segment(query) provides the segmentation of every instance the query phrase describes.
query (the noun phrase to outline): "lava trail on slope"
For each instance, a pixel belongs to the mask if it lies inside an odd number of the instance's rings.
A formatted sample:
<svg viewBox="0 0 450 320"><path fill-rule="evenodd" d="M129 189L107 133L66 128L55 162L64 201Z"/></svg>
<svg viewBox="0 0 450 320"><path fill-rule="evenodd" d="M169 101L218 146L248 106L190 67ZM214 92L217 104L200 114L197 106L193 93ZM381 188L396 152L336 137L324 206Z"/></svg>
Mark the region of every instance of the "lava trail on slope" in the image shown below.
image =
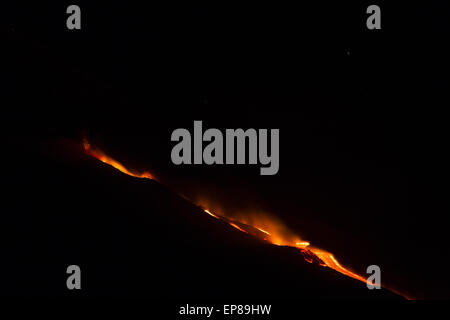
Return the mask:
<svg viewBox="0 0 450 320"><path fill-rule="evenodd" d="M297 237L293 239L279 234L272 234L271 230L267 230L257 226L251 225L247 223L226 217L212 212L210 208L205 208L201 205L195 203L187 197L180 195L183 198L201 209L206 214L216 219L224 222L235 229L239 231L252 236L257 239L267 242L274 245L290 247L298 249L305 261L320 266L332 269L346 276L360 281L366 283L366 278L353 272L341 265L334 255L322 249L310 245L310 243ZM133 170L128 169L118 161L108 156L101 150L92 146L85 138L83 141L83 148L87 154L111 166L125 174L133 177L153 180L157 181L154 175L147 172L139 173Z"/></svg>

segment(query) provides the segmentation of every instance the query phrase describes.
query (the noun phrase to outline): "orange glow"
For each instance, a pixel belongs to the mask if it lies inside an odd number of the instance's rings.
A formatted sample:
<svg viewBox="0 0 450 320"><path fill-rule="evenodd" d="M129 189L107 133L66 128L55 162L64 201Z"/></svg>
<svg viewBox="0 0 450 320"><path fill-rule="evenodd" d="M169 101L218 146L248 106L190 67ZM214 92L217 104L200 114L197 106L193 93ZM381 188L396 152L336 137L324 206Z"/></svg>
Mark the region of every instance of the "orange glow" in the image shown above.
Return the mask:
<svg viewBox="0 0 450 320"><path fill-rule="evenodd" d="M272 235L270 233L266 231L261 228L255 227L255 228L264 233L268 235Z"/></svg>
<svg viewBox="0 0 450 320"><path fill-rule="evenodd" d="M309 248L309 250L315 254L321 261L323 261L326 266L347 276L361 281L365 283L366 283L367 280L363 277L357 274L350 271L342 266L331 253L325 251L317 248Z"/></svg>
<svg viewBox="0 0 450 320"><path fill-rule="evenodd" d="M111 158L106 155L101 151L97 149L92 148L90 144L87 140L83 140L83 146L87 154L113 167L125 174L138 178L145 178L154 180L154 178L150 173L146 172L140 173L132 172L125 167L119 162Z"/></svg>
<svg viewBox="0 0 450 320"><path fill-rule="evenodd" d="M204 209L204 212L208 213L208 214L217 219L221 219L219 217L209 211L210 210Z"/></svg>
<svg viewBox="0 0 450 320"><path fill-rule="evenodd" d="M296 247L301 248L305 248L309 246L310 244L309 242L305 241L299 241L301 242L296 242L295 245Z"/></svg>
<svg viewBox="0 0 450 320"><path fill-rule="evenodd" d="M330 268L344 275L366 283L366 279L342 266L334 256L334 255L326 251L315 247L311 247L309 242L302 240L297 236L287 231L286 227L274 218L260 214L253 216L240 216L240 218L229 218L222 215L214 214L208 209L204 209L205 206L195 203L183 195L179 195L201 208L205 213L230 225L240 231L252 235L275 245L283 246L287 246L299 249L300 252L305 260L310 263L317 263L318 265ZM83 145L87 154L115 168L125 174L138 178L156 179L149 173L145 172L140 174L129 170L120 163L107 156L101 150L92 148L88 141L84 139ZM254 225L262 226L265 228L257 227ZM258 234L258 231L265 235Z"/></svg>
<svg viewBox="0 0 450 320"><path fill-rule="evenodd" d="M239 226L232 222L229 222L230 225L239 230L243 232L248 233L248 232L241 228Z"/></svg>

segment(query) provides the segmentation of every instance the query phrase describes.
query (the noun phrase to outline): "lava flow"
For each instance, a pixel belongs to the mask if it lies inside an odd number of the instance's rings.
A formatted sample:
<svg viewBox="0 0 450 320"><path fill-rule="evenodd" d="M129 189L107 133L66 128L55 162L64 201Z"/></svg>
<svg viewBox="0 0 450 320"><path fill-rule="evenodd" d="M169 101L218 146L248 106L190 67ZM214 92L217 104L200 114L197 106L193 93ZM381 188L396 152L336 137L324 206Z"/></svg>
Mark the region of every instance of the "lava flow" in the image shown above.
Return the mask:
<svg viewBox="0 0 450 320"><path fill-rule="evenodd" d="M234 228L242 232L246 233L275 245L294 247L299 249L304 259L310 263L315 263L321 266L327 267L347 276L366 283L366 279L342 266L334 256L334 255L324 250L311 246L309 242L301 240L297 237L288 237L280 232L279 223L272 221L265 221L264 228L260 226L256 226L245 218L241 221L233 220L221 215L214 213L209 209L204 208L204 206L196 204L192 201L189 201L199 207L207 214L216 219L222 220ZM83 140L83 145L85 152L89 155L115 168L125 174L138 178L143 178L155 180L154 176L147 172L139 173L128 169L119 162L113 159L97 148L93 148L87 140ZM267 230L271 227L274 230ZM182 197L189 200L184 196Z"/></svg>
<svg viewBox="0 0 450 320"><path fill-rule="evenodd" d="M106 155L100 150L96 148L92 148L89 142L85 139L84 141L83 139L83 146L87 154L111 166L125 174L138 178L145 178L154 180L154 178L151 174L147 172L139 173L133 172L129 170L125 167L119 162Z"/></svg>

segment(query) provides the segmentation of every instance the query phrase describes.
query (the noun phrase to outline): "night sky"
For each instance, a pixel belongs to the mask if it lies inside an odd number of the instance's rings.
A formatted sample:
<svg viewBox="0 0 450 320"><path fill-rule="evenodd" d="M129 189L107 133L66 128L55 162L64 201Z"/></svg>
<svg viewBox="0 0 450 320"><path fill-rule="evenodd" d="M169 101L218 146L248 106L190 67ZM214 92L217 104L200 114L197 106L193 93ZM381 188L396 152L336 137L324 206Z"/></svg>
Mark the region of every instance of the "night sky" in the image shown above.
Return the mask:
<svg viewBox="0 0 450 320"><path fill-rule="evenodd" d="M82 30L67 31L65 10L71 2L38 1L31 4L17 1L5 4L7 17L2 20L3 63L2 124L7 196L11 199L6 207L7 232L2 245L7 247L7 257L14 257L24 248L9 238L17 237L26 243L40 233L23 226L31 214L41 233L62 229L61 220L45 217L47 201L35 201L32 206L26 199L42 199L55 179L33 171L51 167L52 152L41 146L62 141L80 142L85 135L95 145L131 168L151 171L173 190L187 195L231 216L244 212L264 212L275 216L293 231L317 246L333 252L342 263L363 274L368 265L375 264L381 267L383 283L413 298L437 299L450 298L450 284L446 269L449 259L447 192L447 73L444 66L448 63L449 7L445 1L388 3L377 1L382 11L382 30L367 30L366 23L368 1L324 1L285 5L272 3L247 6L224 3L204 5L164 5L103 1L97 2L77 1L82 11ZM175 166L170 159L172 131L178 128L193 130L193 120L202 120L204 128L280 128L280 170L276 176L259 176L259 165L223 166ZM6 296L24 271L11 258L4 275L11 279L10 286L0 294ZM75 204L93 216L96 198ZM27 289L18 289L14 294L28 295ZM39 178L29 185L28 173ZM78 157L63 150L63 158ZM68 190L79 190L73 183ZM49 272L43 278L53 280Z"/></svg>

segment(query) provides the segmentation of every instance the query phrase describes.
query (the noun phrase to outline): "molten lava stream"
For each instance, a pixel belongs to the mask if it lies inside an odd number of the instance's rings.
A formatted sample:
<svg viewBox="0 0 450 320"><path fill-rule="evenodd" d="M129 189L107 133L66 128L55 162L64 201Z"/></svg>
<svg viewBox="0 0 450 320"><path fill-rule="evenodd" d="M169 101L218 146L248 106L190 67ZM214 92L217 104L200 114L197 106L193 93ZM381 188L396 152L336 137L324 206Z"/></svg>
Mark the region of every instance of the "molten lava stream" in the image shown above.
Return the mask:
<svg viewBox="0 0 450 320"><path fill-rule="evenodd" d="M146 172L140 173L141 174L132 172L125 167L119 162L111 158L104 154L101 150L94 148L91 147L90 143L86 140L83 141L83 146L87 154L111 166L125 174L138 178L145 178L155 180L154 178L150 173Z"/></svg>
<svg viewBox="0 0 450 320"><path fill-rule="evenodd" d="M328 267L338 272L347 276L366 283L366 279L359 275L350 271L341 265L333 255L333 254L318 248L310 247L310 243L306 241L296 241L292 243L289 241L280 241L282 240L279 236L275 237L271 232L259 227L250 225L246 223L234 220L232 220L216 214L207 209L202 208L204 212L216 219L222 220L234 228L242 232L256 236L256 235L249 230L245 230L244 225L260 232L266 236L261 238L275 245L282 245L294 247L300 250L304 259L311 263L315 262L320 265ZM115 168L125 174L138 178L145 178L155 180L154 176L147 172L137 173L128 169L119 162L106 155L100 150L96 148L92 148L90 144L87 140L83 140L83 146L87 154ZM196 206L201 207L193 202L190 200ZM183 198L187 199L184 195Z"/></svg>

